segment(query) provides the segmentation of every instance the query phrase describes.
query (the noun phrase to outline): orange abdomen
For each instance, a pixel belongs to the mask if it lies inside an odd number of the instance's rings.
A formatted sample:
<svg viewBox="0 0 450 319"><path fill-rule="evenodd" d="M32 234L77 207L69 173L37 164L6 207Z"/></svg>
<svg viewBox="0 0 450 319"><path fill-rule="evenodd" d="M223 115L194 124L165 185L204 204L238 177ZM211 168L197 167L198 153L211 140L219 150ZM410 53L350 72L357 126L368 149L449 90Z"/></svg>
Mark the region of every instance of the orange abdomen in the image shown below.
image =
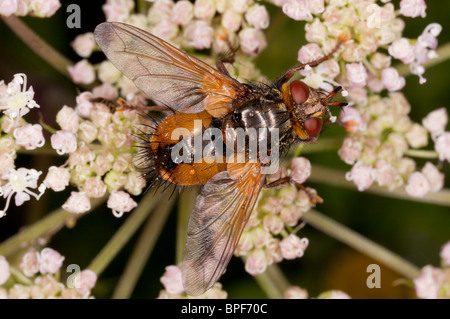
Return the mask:
<svg viewBox="0 0 450 319"><path fill-rule="evenodd" d="M206 128L210 128L213 118L207 111L197 113L183 113L177 112L169 116L161 121L152 135L148 144L148 153L153 164L156 175L164 180L177 185L184 186L200 185L204 184L217 173L226 169L225 159L217 157L205 157L203 151L203 143L195 146L195 141L203 141L202 135ZM190 141L190 147L183 148L182 142Z"/></svg>

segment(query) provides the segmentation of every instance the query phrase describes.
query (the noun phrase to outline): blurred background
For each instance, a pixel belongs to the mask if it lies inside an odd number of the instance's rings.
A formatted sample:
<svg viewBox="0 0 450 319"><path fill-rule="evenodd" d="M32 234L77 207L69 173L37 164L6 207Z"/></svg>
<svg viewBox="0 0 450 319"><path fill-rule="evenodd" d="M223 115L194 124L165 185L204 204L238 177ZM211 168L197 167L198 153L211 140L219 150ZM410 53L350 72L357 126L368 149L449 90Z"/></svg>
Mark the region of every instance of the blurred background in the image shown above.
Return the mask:
<svg viewBox="0 0 450 319"><path fill-rule="evenodd" d="M389 198L351 189L345 189L323 183L309 183L325 201L318 206L317 210L394 252L419 267L429 264L439 266L439 251L441 246L450 239L450 207ZM292 285L297 285L308 290L311 298L326 290L335 289L342 290L354 298L413 298L414 292L406 281L397 280L402 277L381 264L381 289L370 289L366 287L367 266L376 262L308 225L299 234L310 239L310 244L303 258L292 261L283 261L280 266ZM55 113L64 105L75 107L75 96L81 90L37 56L0 21L0 38L2 42L0 50L0 78L9 83L15 73L25 73L36 94L35 99L41 108L30 112L29 122L38 122L41 115L47 124L55 126ZM77 221L76 227L63 229L52 238L49 245L65 256L65 264L75 263L85 268L127 218L116 219L105 204ZM291 20L279 13L279 8L269 5L272 20L267 32L268 48L257 58L257 65L267 77L273 79L297 63L297 51L304 42L304 23ZM72 1L63 1L60 10L50 19L23 18L24 22L66 57L76 62L80 59L71 48L70 43L76 35L93 31L96 25L105 20L101 7L104 1L94 0L76 3L81 7L81 29L70 29L66 27L67 7ZM449 109L450 60L426 70L427 83L420 85L417 76L406 77L407 83L403 91L412 106L411 118L418 122L431 111L442 106ZM167 266L175 263L176 205L166 224L133 294L132 298L156 298L162 286L159 280ZM12 206L5 217L0 220L0 242L15 234L21 227L31 224L62 205L70 193L69 189L61 193L48 192L38 201L32 200L17 208ZM450 1L427 1L427 18L405 18L406 24L405 37L416 38L430 22L438 22L444 27L439 37L440 46L450 41ZM242 260L233 257L221 281L230 298L262 298L266 297L253 278L245 272ZM103 273L92 293L98 298L109 298L136 240L136 234ZM45 171L50 166L64 163L64 158L44 155L22 154L16 163ZM347 172L351 168L340 160L336 151L307 154L311 162ZM345 131L336 125L326 130L322 136L345 136ZM446 188L450 183L450 164L445 162ZM103 59L102 53L97 52L89 60L94 63ZM398 1L393 1L398 9Z"/></svg>

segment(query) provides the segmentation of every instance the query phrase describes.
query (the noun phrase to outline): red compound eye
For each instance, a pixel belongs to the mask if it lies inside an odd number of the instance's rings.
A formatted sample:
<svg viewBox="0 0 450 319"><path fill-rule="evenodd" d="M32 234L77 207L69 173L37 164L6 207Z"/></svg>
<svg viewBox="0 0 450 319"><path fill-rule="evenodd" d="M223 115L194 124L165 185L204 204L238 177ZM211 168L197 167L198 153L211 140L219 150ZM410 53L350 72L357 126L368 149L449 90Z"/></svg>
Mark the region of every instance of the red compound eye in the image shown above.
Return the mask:
<svg viewBox="0 0 450 319"><path fill-rule="evenodd" d="M310 137L315 137L319 135L321 131L322 127L322 119L313 117L308 119L304 122L304 127L306 131Z"/></svg>
<svg viewBox="0 0 450 319"><path fill-rule="evenodd" d="M291 82L290 86L291 94L293 99L296 104L301 104L305 102L308 99L309 95L309 88L306 84L301 81L296 80Z"/></svg>

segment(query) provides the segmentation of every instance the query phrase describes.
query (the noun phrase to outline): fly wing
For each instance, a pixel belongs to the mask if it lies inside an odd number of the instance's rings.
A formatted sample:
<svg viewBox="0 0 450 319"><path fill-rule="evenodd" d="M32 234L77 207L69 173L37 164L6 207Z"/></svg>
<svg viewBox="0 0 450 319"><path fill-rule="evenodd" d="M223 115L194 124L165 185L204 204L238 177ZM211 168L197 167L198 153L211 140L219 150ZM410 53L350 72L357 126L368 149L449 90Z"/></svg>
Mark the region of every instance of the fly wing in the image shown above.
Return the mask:
<svg viewBox="0 0 450 319"><path fill-rule="evenodd" d="M106 22L98 25L95 30L95 40L108 58L124 75L132 80L136 86L154 100L170 107L175 110L181 110L188 113L196 113L205 109L215 117L222 117L232 109L232 103L234 99L249 93L245 85L230 77L216 70L207 64L180 50L163 40L143 30L128 24L116 22Z"/></svg>
<svg viewBox="0 0 450 319"><path fill-rule="evenodd" d="M245 226L250 216L263 183L264 177L258 164L244 164L246 168L240 178L234 179L230 177L229 171L224 171L217 174L207 182L198 198L188 224L188 233L183 255L182 268L183 285L187 293L194 296L202 294L212 286L224 272L233 254Z"/></svg>

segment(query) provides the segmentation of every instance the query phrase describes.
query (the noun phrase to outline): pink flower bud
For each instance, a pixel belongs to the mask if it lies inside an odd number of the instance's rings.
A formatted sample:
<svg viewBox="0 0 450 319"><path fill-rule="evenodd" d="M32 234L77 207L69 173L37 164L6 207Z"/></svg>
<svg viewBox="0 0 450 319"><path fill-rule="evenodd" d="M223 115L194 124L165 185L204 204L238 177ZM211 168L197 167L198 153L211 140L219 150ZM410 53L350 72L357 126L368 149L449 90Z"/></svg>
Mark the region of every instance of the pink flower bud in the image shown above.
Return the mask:
<svg viewBox="0 0 450 319"><path fill-rule="evenodd" d="M232 32L234 32L238 31L241 25L242 21L242 15L232 10L226 10L222 16L222 26L226 29Z"/></svg>
<svg viewBox="0 0 450 319"><path fill-rule="evenodd" d="M396 40L389 46L388 50L390 55L395 58L401 60L404 64L408 64L412 62L414 59L414 46L410 44L409 40L405 38L401 38Z"/></svg>
<svg viewBox="0 0 450 319"><path fill-rule="evenodd" d="M317 44L313 43L309 43L309 44L304 45L300 48L298 52L298 56L297 60L302 64L314 61L323 56L323 53L321 49Z"/></svg>
<svg viewBox="0 0 450 319"><path fill-rule="evenodd" d="M96 43L94 38L94 34L92 32L88 32L77 36L71 44L75 52L80 56L84 58L88 58L91 54L96 46Z"/></svg>
<svg viewBox="0 0 450 319"><path fill-rule="evenodd" d="M424 166L421 171L423 175L424 175L428 182L430 187L430 192L436 192L440 191L443 187L444 185L445 175L438 170L437 167L430 162L427 162Z"/></svg>
<svg viewBox="0 0 450 319"><path fill-rule="evenodd" d="M208 0L196 0L194 6L194 13L195 17L199 19L208 20L212 18L215 14L215 5L214 1Z"/></svg>
<svg viewBox="0 0 450 319"><path fill-rule="evenodd" d="M235 12L242 13L246 12L248 10L249 4L253 1L249 0L230 0L229 3L230 6Z"/></svg>
<svg viewBox="0 0 450 319"><path fill-rule="evenodd" d="M64 167L60 167L52 166L49 169L47 174L43 182L44 183L46 187L51 188L53 191L58 192L63 190L68 186L70 178L70 174L68 169Z"/></svg>
<svg viewBox="0 0 450 319"><path fill-rule="evenodd" d="M355 108L351 106L345 106L339 114L338 123L344 127L347 132L354 133L365 129L366 125L366 124L364 120L359 111Z"/></svg>
<svg viewBox="0 0 450 319"><path fill-rule="evenodd" d="M261 210L268 213L272 214L276 214L280 212L283 207L281 200L279 197L269 197L266 202L262 207L261 205Z"/></svg>
<svg viewBox="0 0 450 319"><path fill-rule="evenodd" d="M11 169L15 168L14 159L10 154L6 153L0 153L0 176L4 175L5 174Z"/></svg>
<svg viewBox="0 0 450 319"><path fill-rule="evenodd" d="M297 286L290 286L284 293L284 297L287 299L306 299L308 298L308 294L307 290L304 289Z"/></svg>
<svg viewBox="0 0 450 319"><path fill-rule="evenodd" d="M98 86L97 86L92 89L92 93L95 97L99 97L103 98L107 100L114 101L118 98L118 91L116 87L109 83L104 83ZM80 113L79 110L78 113Z"/></svg>
<svg viewBox="0 0 450 319"><path fill-rule="evenodd" d="M327 30L324 24L317 18L316 18L311 22L305 25L305 33L306 31L305 37L308 42L321 43L325 42L326 39L328 34Z"/></svg>
<svg viewBox="0 0 450 319"><path fill-rule="evenodd" d="M441 161L446 160L450 163L450 132L445 132L437 137L435 141L435 149L438 154L439 154L439 158Z"/></svg>
<svg viewBox="0 0 450 319"><path fill-rule="evenodd" d="M129 194L123 191L112 191L108 199L107 203L107 207L111 209L113 212L114 216L119 217L120 217L125 213L129 212L138 205L137 204L132 198L131 198Z"/></svg>
<svg viewBox="0 0 450 319"><path fill-rule="evenodd" d="M5 257L0 255L0 286L4 284L9 279L10 275L9 264L5 258Z"/></svg>
<svg viewBox="0 0 450 319"><path fill-rule="evenodd" d="M326 295L326 299L351 299L349 295L342 291L338 290L330 290Z"/></svg>
<svg viewBox="0 0 450 319"><path fill-rule="evenodd" d="M250 7L247 11L245 15L245 18L247 22L250 26L254 27L257 29L265 29L269 26L269 22L270 18L267 10L265 6L258 4L254 4L254 5Z"/></svg>
<svg viewBox="0 0 450 319"><path fill-rule="evenodd" d="M71 213L78 214L84 213L90 210L91 206L89 198L87 197L85 193L81 192L77 192L73 191L70 196L62 206L63 209Z"/></svg>
<svg viewBox="0 0 450 319"><path fill-rule="evenodd" d="M268 231L266 231L264 227L256 227L251 231L253 244L255 248L261 248L265 246L266 244L272 237Z"/></svg>
<svg viewBox="0 0 450 319"><path fill-rule="evenodd" d="M120 71L108 60L106 60L99 64L98 69L98 77L100 81L108 83L113 83L117 82L121 75Z"/></svg>
<svg viewBox="0 0 450 319"><path fill-rule="evenodd" d="M90 115L92 122L98 127L105 127L110 123L112 115L109 108L106 105L102 104L97 104L91 112L91 117Z"/></svg>
<svg viewBox="0 0 450 319"><path fill-rule="evenodd" d="M398 72L395 68L391 67L386 69L384 69L381 73L382 80L381 78L381 80L384 87L388 90L392 92L393 91L398 91L402 89L405 85L405 81L404 77L400 76Z"/></svg>
<svg viewBox="0 0 450 319"><path fill-rule="evenodd" d="M244 231L241 236L238 243L235 253L236 256L245 256L254 246L253 247L252 233L248 231Z"/></svg>
<svg viewBox="0 0 450 319"><path fill-rule="evenodd" d="M45 248L40 252L39 257L39 270L41 274L54 274L60 269L65 258L58 252L56 250L49 248Z"/></svg>
<svg viewBox="0 0 450 319"><path fill-rule="evenodd" d="M264 34L261 31L254 28L243 28L239 33L239 39L241 48L244 53L255 56L259 54L263 50L266 48L267 44Z"/></svg>
<svg viewBox="0 0 450 319"><path fill-rule="evenodd" d="M132 7L129 7L129 6L127 1L107 1L102 7L103 12L104 12L106 17L106 21L117 21L122 22L129 16L130 10L134 7L134 3L132 1Z"/></svg>
<svg viewBox="0 0 450 319"><path fill-rule="evenodd" d="M95 125L90 121L84 121L79 125L78 132L78 138L88 144L92 143L96 138L98 133L98 131Z"/></svg>
<svg viewBox="0 0 450 319"><path fill-rule="evenodd" d="M264 250L260 249L253 249L249 254L246 261L245 265L245 269L250 275L255 276L260 274L264 272L266 269L268 265L268 261L265 253Z"/></svg>
<svg viewBox="0 0 450 319"><path fill-rule="evenodd" d="M31 7L33 11L32 11L35 16L40 17L50 17L54 15L56 11L60 8L61 5L59 0L34 0Z"/></svg>
<svg viewBox="0 0 450 319"><path fill-rule="evenodd" d="M82 270L79 275L79 282L75 287L80 294L85 297L88 297L91 291L94 287L97 281L97 274L91 270L88 269Z"/></svg>
<svg viewBox="0 0 450 319"><path fill-rule="evenodd" d="M371 166L365 165L361 163L356 163L352 168L350 172L348 172L345 176L347 180L352 180L357 187L358 191L363 191L367 189L371 186L374 181L376 172Z"/></svg>
<svg viewBox="0 0 450 319"><path fill-rule="evenodd" d="M124 187L126 191L132 195L136 196L141 194L143 189L146 185L146 181L145 180L142 176L142 174L136 171L133 171L127 174L127 182Z"/></svg>
<svg viewBox="0 0 450 319"><path fill-rule="evenodd" d="M69 66L68 69L70 75L74 83L79 84L88 84L92 83L95 79L95 71L93 66L85 59L78 62L74 65L73 66Z"/></svg>
<svg viewBox="0 0 450 319"><path fill-rule="evenodd" d="M367 72L365 68L362 63L351 63L346 65L347 74L347 78L350 86L362 87L366 85L367 77L368 77Z"/></svg>
<svg viewBox="0 0 450 319"><path fill-rule="evenodd" d="M181 25L185 25L191 21L194 16L194 5L190 2L186 0L182 0L175 3L172 9L172 13L171 20L175 23Z"/></svg>
<svg viewBox="0 0 450 319"><path fill-rule="evenodd" d="M90 163L91 168L97 175L102 176L112 168L112 164L114 161L114 156L110 153L107 153L103 154L99 154L91 164Z"/></svg>
<svg viewBox="0 0 450 319"><path fill-rule="evenodd" d="M42 147L45 143L45 139L42 130L42 126L38 124L26 124L23 126L19 127L14 130L13 135L16 141L16 144L21 146L28 150L33 150L37 148Z"/></svg>
<svg viewBox="0 0 450 319"><path fill-rule="evenodd" d="M298 192L296 187L294 185L290 185L285 187L284 187L278 191L278 196L281 200L281 204L284 205L288 205L292 204L295 199L296 199L297 195Z"/></svg>
<svg viewBox="0 0 450 319"><path fill-rule="evenodd" d="M63 155L63 154L75 152L77 148L77 140L75 134L69 131L61 130L60 130L51 136L51 142L52 148L56 150L59 155Z"/></svg>
<svg viewBox="0 0 450 319"><path fill-rule="evenodd" d="M355 163L361 156L363 147L361 142L354 138L350 137L346 137L344 140L342 145L338 152L338 154L343 161L348 164L351 165L355 164Z"/></svg>
<svg viewBox="0 0 450 319"><path fill-rule="evenodd" d="M412 17L412 18L420 16L423 18L426 16L426 8L427 8L426 4L424 0L401 0L400 3L400 14L401 14L407 17Z"/></svg>
<svg viewBox="0 0 450 319"><path fill-rule="evenodd" d="M426 146L428 143L428 134L426 129L422 126L420 124L414 123L414 125L413 123L405 134L405 136L408 142L411 147L416 148L420 148Z"/></svg>
<svg viewBox="0 0 450 319"><path fill-rule="evenodd" d="M291 178L293 182L300 184L304 183L310 176L311 174L311 164L308 159L307 159L303 157L297 157L292 160L291 165L292 172L291 174Z"/></svg>
<svg viewBox="0 0 450 319"><path fill-rule="evenodd" d="M39 270L40 265L39 262L39 253L34 251L29 251L23 255L20 267L22 271L26 276L31 277L40 271Z"/></svg>
<svg viewBox="0 0 450 319"><path fill-rule="evenodd" d="M440 251L440 258L441 258L444 265L446 266L450 266L450 241L443 245Z"/></svg>
<svg viewBox="0 0 450 319"><path fill-rule="evenodd" d="M297 225L299 220L302 216L302 212L298 207L294 205L289 205L291 206L284 207L281 212L280 215L282 222L283 222L287 225L292 227Z"/></svg>
<svg viewBox="0 0 450 319"><path fill-rule="evenodd" d="M275 263L281 262L283 258L281 252L279 243L281 242L276 238L272 237L271 239L267 241L265 249L268 265Z"/></svg>
<svg viewBox="0 0 450 319"><path fill-rule="evenodd" d="M275 215L266 215L263 220L264 229L273 234L279 234L284 228L284 224L280 217L279 217Z"/></svg>
<svg viewBox="0 0 450 319"><path fill-rule="evenodd" d="M312 15L309 9L308 2L309 1L303 0L289 0L289 1L284 4L283 3L282 9L285 14L289 17L295 20L301 21L304 20L310 20L312 19Z"/></svg>
<svg viewBox="0 0 450 319"><path fill-rule="evenodd" d="M175 37L177 35L178 31L178 25L168 19L161 21L152 28L152 33L161 38L167 41L169 41Z"/></svg>
<svg viewBox="0 0 450 319"><path fill-rule="evenodd" d="M281 239L280 246L282 257L289 260L301 257L304 255L304 251L305 251L309 243L308 239L306 238L300 239L297 235L293 234L291 234L282 240Z"/></svg>
<svg viewBox="0 0 450 319"><path fill-rule="evenodd" d="M414 172L409 176L407 185L405 189L408 195L412 197L421 198L425 196L429 191L430 193L430 185L423 173L419 172Z"/></svg>
<svg viewBox="0 0 450 319"><path fill-rule="evenodd" d="M105 195L107 188L106 186L101 179L100 176L94 176L87 178L84 184L84 188L83 190L89 198L100 198Z"/></svg>
<svg viewBox="0 0 450 319"><path fill-rule="evenodd" d="M73 133L77 131L79 123L79 117L76 111L72 108L65 105L64 105L62 109L59 110L56 116L56 121L61 128L62 130L69 131Z"/></svg>
<svg viewBox="0 0 450 319"><path fill-rule="evenodd" d="M13 14L17 11L18 7L18 1L16 0L5 0L0 2L0 15L7 16L9 16Z"/></svg>
<svg viewBox="0 0 450 319"><path fill-rule="evenodd" d="M188 40L190 45L197 49L206 49L211 47L212 41L214 34L214 29L206 22L202 20L197 20L194 22L192 22L187 25L184 31L185 35Z"/></svg>
<svg viewBox="0 0 450 319"><path fill-rule="evenodd" d="M443 133L448 123L448 114L446 109L442 107L442 108L437 109L429 113L422 121L423 126L430 132L433 137L435 137Z"/></svg>
<svg viewBox="0 0 450 319"><path fill-rule="evenodd" d="M90 100L94 97L92 93L88 91L85 91L77 96L76 99L77 104L76 109L77 113L81 116L86 118L90 116L91 111L93 108L93 104Z"/></svg>
<svg viewBox="0 0 450 319"><path fill-rule="evenodd" d="M417 297L425 299L435 299L438 297L440 286L443 280L444 275L441 269L432 267L430 264L422 268L420 276L414 279L414 284Z"/></svg>
<svg viewBox="0 0 450 319"><path fill-rule="evenodd" d="M182 282L182 276L180 268L176 266L168 266L165 268L165 272L163 275L160 280L164 287L166 291L170 294L181 294L184 290Z"/></svg>

